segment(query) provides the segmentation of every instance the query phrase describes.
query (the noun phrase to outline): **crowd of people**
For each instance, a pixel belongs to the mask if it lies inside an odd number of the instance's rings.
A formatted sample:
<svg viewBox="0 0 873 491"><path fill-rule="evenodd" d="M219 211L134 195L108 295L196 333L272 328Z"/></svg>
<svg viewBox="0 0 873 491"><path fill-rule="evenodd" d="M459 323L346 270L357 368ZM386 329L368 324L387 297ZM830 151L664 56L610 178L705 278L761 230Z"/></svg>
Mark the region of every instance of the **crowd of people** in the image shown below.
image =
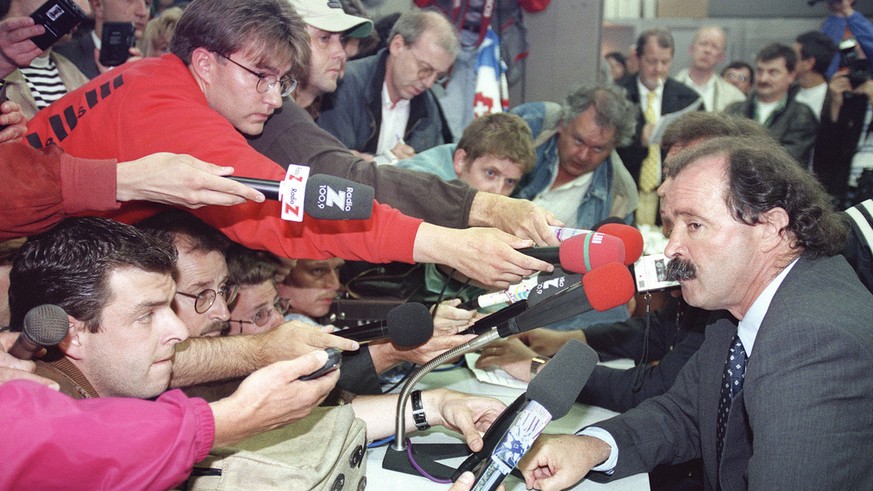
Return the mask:
<svg viewBox="0 0 873 491"><path fill-rule="evenodd" d="M463 46L456 26L438 9L410 8L380 31L359 2L303 0L93 0L79 2L90 18L72 34L43 51L30 40L46 31L30 17L42 0L0 0L0 67L6 99L0 105L0 165L9 183L0 192L0 416L6 425L0 488L29 487L168 489L198 479L193 472L212 452L340 414L363 424L369 442L393 435L398 401L385 382L474 338L463 330L490 313L461 307L471 299L557 268L519 249L559 246L558 228L593 230L611 221L658 231L666 238L667 276L679 284L653 312L634 316L637 299L606 313L577 315L484 347L476 364L529 382L568 340L580 339L606 358L632 358L637 366L626 370L597 366L576 400L621 413L568 435L543 435L519 464L528 488L552 490L648 472L652 489L871 489L873 475L865 459L873 449L873 258L873 151L867 141L873 102L873 24L853 8L854 0L828 0L829 15L820 31L800 32L792 45L769 43L750 61L725 62L728 34L716 24L699 27L688 47L691 66L673 71L676 43L667 28L644 29L628 52L603 55L609 75L570 88L563 102L528 102L473 119L461 134L453 136L434 86L447 84ZM433 336L415 348L380 340L364 344L346 338L330 313L349 276L363 264L393 263L403 274L382 276L402 298L427 304L433 319ZM373 187L372 214L356 220L283 219L283 204L227 176L283 181L293 165ZM496 399L444 389L413 391L405 419L408 432L441 425L460 434L473 452L483 448L483 434L505 409ZM69 328L62 342L38 350L33 361L12 356L32 310L47 303L62 307ZM100 63L103 27L117 22L132 23L135 43L126 62L112 68ZM342 352L341 367L314 378L306 377L327 362L331 348ZM450 489L471 490L474 476L465 472Z"/></svg>

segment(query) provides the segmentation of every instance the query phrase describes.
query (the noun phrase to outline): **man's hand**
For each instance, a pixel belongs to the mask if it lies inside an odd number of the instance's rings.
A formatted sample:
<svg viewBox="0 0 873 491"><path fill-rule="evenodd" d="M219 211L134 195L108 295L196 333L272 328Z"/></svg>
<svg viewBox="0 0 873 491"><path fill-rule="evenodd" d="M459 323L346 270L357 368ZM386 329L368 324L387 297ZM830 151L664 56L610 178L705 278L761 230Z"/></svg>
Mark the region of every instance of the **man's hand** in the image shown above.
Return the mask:
<svg viewBox="0 0 873 491"><path fill-rule="evenodd" d="M414 148L407 144L399 141L391 151L395 156L399 160L410 158L416 155Z"/></svg>
<svg viewBox="0 0 873 491"><path fill-rule="evenodd" d="M6 101L0 104L0 126L8 126L0 132L0 143L3 143L20 139L26 133L27 127L27 120L20 107L17 103L10 101Z"/></svg>
<svg viewBox="0 0 873 491"><path fill-rule="evenodd" d="M20 66L29 66L35 58L43 51L33 43L30 38L45 33L45 28L41 25L36 25L31 17L14 17L0 21L0 78L4 77Z"/></svg>
<svg viewBox="0 0 873 491"><path fill-rule="evenodd" d="M0 333L0 384L17 379L22 379L31 380L40 383L56 390L60 389L56 382L37 376L32 373L35 369L35 365L32 361L20 360L8 354L8 350L12 347L20 333L8 332Z"/></svg>
<svg viewBox="0 0 873 491"><path fill-rule="evenodd" d="M518 380L529 382L531 378L530 368L531 364L531 359L538 354L532 350L517 339L509 339L509 340L492 343L487 347L483 349L475 365L478 368L484 369L494 367L501 368Z"/></svg>
<svg viewBox="0 0 873 491"><path fill-rule="evenodd" d="M609 457L611 449L608 444L598 439L587 436L565 435L544 435L539 437L532 447L519 463L518 468L524 476L527 489L536 489L544 491L561 490L569 488L577 483L594 467L605 461Z"/></svg>
<svg viewBox="0 0 873 491"><path fill-rule="evenodd" d="M518 335L518 339L538 354L546 356L554 356L570 339L576 339L587 344L586 338L583 330L561 331L544 328L540 328L525 332Z"/></svg>
<svg viewBox="0 0 873 491"><path fill-rule="evenodd" d="M528 200L511 198L496 194L479 191L475 195L471 208L469 220L469 226L474 227L478 226L493 227L523 239L530 239L538 246L559 246L559 241L549 226L563 226L564 224L557 220L551 212Z"/></svg>
<svg viewBox="0 0 873 491"><path fill-rule="evenodd" d="M418 364L424 364L452 348L472 339L476 335L439 335L435 332L432 338L420 346L412 348L404 348L398 347L389 342L371 343L369 347L375 370L379 373L383 373L400 362L406 361Z"/></svg>
<svg viewBox="0 0 873 491"><path fill-rule="evenodd" d="M505 405L496 399L474 396L454 391L443 389L429 390L422 393L422 400L429 425L441 425L463 434L467 443L471 450L476 451L480 450L484 443L481 436L505 409Z"/></svg>
<svg viewBox="0 0 873 491"><path fill-rule="evenodd" d="M456 334L473 323L478 316L476 310L467 310L456 307L461 303L460 299L443 300L438 306L431 307L436 310L434 317L434 336L447 335Z"/></svg>
<svg viewBox="0 0 873 491"><path fill-rule="evenodd" d="M226 206L238 204L248 200L263 202L265 198L261 193L249 187L224 177L233 174L234 168L210 164L188 155L180 155L169 153L156 153L134 161L119 163L117 173L117 201L145 200L159 203L196 208L208 205L221 205Z"/></svg>
<svg viewBox="0 0 873 491"><path fill-rule="evenodd" d="M314 326L298 321L290 321L282 324L274 329L264 333L256 335L261 346L263 362L267 364L282 360L288 360L314 351L332 347L345 351L353 351L359 349L360 345L354 341L320 331L320 326Z"/></svg>
<svg viewBox="0 0 873 491"><path fill-rule="evenodd" d="M214 445L219 446L234 443L258 433L291 423L304 417L323 400L335 385L339 377L339 370L335 370L311 381L298 381L300 377L313 372L322 366L328 359L325 351L317 351L292 360L278 362L258 370L245 379L231 396L210 404L214 413L216 428Z"/></svg>
<svg viewBox="0 0 873 491"><path fill-rule="evenodd" d="M416 262L444 264L454 268L459 272L486 285L499 289L503 289L538 271L553 271L553 265L523 254L515 250L533 246L533 241L521 239L496 229L484 228L453 229L422 223L415 238L413 258Z"/></svg>

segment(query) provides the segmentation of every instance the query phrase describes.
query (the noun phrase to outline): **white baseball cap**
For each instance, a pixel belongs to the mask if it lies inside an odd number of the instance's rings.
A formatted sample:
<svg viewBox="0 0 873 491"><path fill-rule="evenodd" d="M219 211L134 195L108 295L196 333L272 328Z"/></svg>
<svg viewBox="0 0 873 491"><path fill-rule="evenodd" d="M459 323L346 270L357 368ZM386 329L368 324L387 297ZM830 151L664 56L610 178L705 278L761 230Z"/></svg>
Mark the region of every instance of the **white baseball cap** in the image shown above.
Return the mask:
<svg viewBox="0 0 873 491"><path fill-rule="evenodd" d="M373 28L373 22L369 19L345 13L339 0L290 0L291 4L306 23L316 28L333 33L346 32L349 37L361 38L369 35Z"/></svg>

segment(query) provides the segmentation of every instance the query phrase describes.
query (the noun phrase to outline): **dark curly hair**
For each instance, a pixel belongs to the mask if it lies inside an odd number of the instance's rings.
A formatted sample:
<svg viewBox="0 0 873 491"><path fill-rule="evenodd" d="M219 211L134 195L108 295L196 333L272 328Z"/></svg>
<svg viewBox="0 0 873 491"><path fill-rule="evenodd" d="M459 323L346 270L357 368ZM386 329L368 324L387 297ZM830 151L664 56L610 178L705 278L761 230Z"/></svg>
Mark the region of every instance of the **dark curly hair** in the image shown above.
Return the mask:
<svg viewBox="0 0 873 491"><path fill-rule="evenodd" d="M832 256L840 252L847 234L846 225L833 210L830 200L822 185L807 171L798 165L794 159L779 145L767 140L750 138L723 137L712 139L677 155L669 171L670 177L675 177L688 167L705 157L722 156L728 161L726 172L728 181L725 201L736 221L750 225L758 224L763 213L778 207L785 210L790 220L784 231L791 235L791 247L810 257Z"/></svg>

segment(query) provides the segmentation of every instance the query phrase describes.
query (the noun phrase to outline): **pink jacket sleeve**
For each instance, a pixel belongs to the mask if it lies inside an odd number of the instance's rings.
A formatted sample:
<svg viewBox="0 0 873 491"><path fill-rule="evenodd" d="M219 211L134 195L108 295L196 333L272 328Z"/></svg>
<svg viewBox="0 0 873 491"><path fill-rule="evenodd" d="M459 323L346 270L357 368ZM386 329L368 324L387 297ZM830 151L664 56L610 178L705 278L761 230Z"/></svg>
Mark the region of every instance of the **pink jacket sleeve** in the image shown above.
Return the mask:
<svg viewBox="0 0 873 491"><path fill-rule="evenodd" d="M201 399L187 397L179 390L168 391L155 402L133 399L111 398L75 400L31 381L13 381L0 386L0 419L4 426L0 455L3 469L0 473L0 489L145 489L164 490L184 482L195 463L207 455L214 439L214 419L208 404Z"/></svg>

